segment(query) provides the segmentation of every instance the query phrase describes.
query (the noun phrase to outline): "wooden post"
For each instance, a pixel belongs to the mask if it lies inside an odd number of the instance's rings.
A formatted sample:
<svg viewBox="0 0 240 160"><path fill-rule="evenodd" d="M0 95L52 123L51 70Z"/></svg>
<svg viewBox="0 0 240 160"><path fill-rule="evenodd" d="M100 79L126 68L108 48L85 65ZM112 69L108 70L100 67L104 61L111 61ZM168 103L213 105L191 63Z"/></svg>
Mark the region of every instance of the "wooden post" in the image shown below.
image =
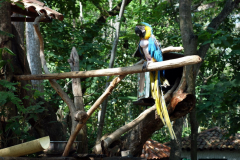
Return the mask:
<svg viewBox="0 0 240 160"><path fill-rule="evenodd" d="M74 103L76 111L85 111L84 108L83 97L82 93L81 82L80 78L72 78L72 89L74 97ZM78 144L78 153L87 153L87 128L85 124L84 126L78 135L78 140L80 141ZM68 59L68 61L71 67L71 71L79 71L79 56L75 47L73 47L70 55L70 59ZM77 121L73 121L72 124L71 133L73 133L77 125ZM72 116L75 114L71 113L71 117Z"/></svg>

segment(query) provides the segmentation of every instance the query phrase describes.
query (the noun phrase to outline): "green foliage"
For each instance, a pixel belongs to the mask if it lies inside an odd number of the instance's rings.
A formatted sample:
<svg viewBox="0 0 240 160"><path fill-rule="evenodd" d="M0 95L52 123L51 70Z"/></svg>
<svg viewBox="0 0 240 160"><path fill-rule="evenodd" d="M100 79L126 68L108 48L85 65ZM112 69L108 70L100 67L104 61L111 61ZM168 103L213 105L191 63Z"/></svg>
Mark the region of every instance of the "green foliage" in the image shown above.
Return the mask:
<svg viewBox="0 0 240 160"><path fill-rule="evenodd" d="M13 36L14 35L0 30L0 35L2 35L7 36L12 38Z"/></svg>
<svg viewBox="0 0 240 160"><path fill-rule="evenodd" d="M4 60L3 61L2 56L4 52L4 51L9 54L11 55L15 55L11 50L5 47L4 48L0 48L0 70L8 63L10 63L10 61L11 60ZM12 65L10 64L11 66L12 68Z"/></svg>
<svg viewBox="0 0 240 160"><path fill-rule="evenodd" d="M0 131L0 134L12 132L13 132L15 136L9 137L2 143L6 143L12 139L18 139L18 141L28 141L33 139L33 137L28 133L30 126L28 123L29 120L33 118L35 120L37 120L36 114L39 113L46 111L45 107L40 106L44 103L43 102L39 102L35 104L33 104L27 107L24 106L21 99L16 95L17 89L17 85L20 83L14 83L4 80L0 80L0 87L2 87L2 89L0 92L0 108L1 112L0 113L0 117L6 117L9 112L10 111L8 107L11 103L15 105L16 105L17 112L18 114L9 118L7 121L7 124L4 129ZM34 94L34 98L37 98L40 94L36 92ZM27 96L22 99L27 99L31 100L31 98Z"/></svg>
<svg viewBox="0 0 240 160"><path fill-rule="evenodd" d="M198 111L198 118L200 125L206 128L210 128L214 126L218 126L224 128L226 128L230 131L229 134L233 134L240 130L239 126L240 122L239 115L239 109L240 105L239 98L239 83L240 79L239 74L239 60L240 56L239 51L239 31L234 28L235 24L238 19L234 16L229 16L224 23L220 26L218 30L211 29L207 31L203 30L202 26L198 25L195 29L199 31L199 40L202 45L209 43L211 47L200 70L199 76L197 80L196 95L198 99L197 107Z"/></svg>

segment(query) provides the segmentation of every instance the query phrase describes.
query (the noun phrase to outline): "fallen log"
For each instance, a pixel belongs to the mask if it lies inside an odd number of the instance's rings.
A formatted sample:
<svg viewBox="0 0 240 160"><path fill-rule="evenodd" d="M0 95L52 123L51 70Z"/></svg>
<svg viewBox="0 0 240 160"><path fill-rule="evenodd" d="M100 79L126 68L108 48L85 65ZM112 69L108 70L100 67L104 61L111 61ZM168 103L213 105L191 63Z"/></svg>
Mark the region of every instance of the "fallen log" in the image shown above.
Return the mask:
<svg viewBox="0 0 240 160"><path fill-rule="evenodd" d="M175 59L158 62L150 63L147 68L147 70L142 70L142 64L137 65L128 67L114 68L96 70L86 71L80 71L61 73L44 74L34 75L15 75L16 80L36 80L51 79L55 79L76 78L80 78L93 77L106 76L121 75L137 73L152 71L160 70L164 70L171 69L194 64L201 62L202 60L199 56L195 55L191 55L193 56L187 56Z"/></svg>

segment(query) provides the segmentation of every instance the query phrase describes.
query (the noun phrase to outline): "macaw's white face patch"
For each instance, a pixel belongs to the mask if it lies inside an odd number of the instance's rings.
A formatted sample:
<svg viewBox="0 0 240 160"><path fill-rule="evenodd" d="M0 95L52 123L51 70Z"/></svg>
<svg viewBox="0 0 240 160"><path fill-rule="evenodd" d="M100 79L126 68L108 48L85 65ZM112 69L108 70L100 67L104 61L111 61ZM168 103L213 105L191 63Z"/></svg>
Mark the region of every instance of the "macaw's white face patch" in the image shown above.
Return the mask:
<svg viewBox="0 0 240 160"><path fill-rule="evenodd" d="M148 47L149 41L147 40L142 40L140 41L140 45L143 49L144 48Z"/></svg>

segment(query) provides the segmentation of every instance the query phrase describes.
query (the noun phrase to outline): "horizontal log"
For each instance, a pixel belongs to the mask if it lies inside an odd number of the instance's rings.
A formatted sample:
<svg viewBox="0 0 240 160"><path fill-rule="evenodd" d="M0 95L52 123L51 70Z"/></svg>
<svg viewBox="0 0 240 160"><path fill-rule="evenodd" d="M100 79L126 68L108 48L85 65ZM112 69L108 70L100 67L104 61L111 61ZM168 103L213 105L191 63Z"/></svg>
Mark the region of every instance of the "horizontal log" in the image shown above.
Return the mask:
<svg viewBox="0 0 240 160"><path fill-rule="evenodd" d="M16 80L36 80L51 79L55 79L76 78L80 78L93 77L106 76L121 75L137 73L152 71L160 70L164 70L176 68L181 67L186 65L190 65L198 63L202 61L202 60L199 56L195 55L190 55L192 56L187 56L175 59L158 62L150 63L147 68L147 70L142 70L142 64L137 65L128 67L116 68L102 69L98 70L84 71L79 71L60 73L45 74L33 75L15 75Z"/></svg>

